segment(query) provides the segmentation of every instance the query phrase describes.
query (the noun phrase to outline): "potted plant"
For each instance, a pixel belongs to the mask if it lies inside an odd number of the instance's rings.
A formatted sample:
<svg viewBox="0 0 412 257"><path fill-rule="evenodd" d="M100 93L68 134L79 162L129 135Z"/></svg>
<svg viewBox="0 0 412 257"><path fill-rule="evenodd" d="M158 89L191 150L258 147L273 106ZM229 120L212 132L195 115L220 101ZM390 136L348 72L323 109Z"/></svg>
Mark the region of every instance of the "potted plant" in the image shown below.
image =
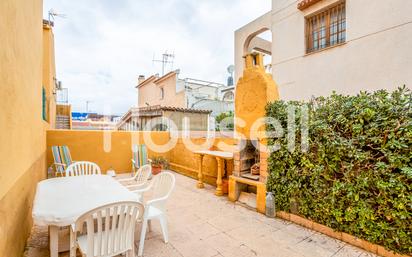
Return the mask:
<svg viewBox="0 0 412 257"><path fill-rule="evenodd" d="M162 169L167 169L168 167L168 161L164 157L160 156L158 157L153 158L151 163L152 169L152 174L155 175L156 175L161 172Z"/></svg>

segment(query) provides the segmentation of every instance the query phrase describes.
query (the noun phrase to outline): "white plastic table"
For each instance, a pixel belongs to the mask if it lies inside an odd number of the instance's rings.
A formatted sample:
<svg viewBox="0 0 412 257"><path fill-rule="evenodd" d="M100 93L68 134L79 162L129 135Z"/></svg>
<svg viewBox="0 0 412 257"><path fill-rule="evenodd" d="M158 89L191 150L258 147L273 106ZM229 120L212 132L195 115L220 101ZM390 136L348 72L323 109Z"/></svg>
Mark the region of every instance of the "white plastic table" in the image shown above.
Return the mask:
<svg viewBox="0 0 412 257"><path fill-rule="evenodd" d="M50 240L50 257L58 257L58 235L59 227L67 226L75 222L78 217L84 213L90 210L106 204L121 201L137 201L137 196L119 183L119 182L109 176L103 175L91 175L87 176L65 177L44 180L38 183L32 213L35 225L45 226L49 226Z"/></svg>

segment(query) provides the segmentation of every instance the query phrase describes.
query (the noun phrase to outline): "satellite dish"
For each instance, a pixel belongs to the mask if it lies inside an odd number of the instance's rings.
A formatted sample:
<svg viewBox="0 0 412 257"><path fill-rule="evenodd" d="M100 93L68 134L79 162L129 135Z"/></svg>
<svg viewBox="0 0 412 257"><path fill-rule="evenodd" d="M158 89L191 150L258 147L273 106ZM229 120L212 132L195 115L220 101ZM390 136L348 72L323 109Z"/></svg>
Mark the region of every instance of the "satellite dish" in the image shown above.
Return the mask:
<svg viewBox="0 0 412 257"><path fill-rule="evenodd" d="M232 74L234 72L235 68L235 66L233 65L231 65L227 67L227 70L229 74Z"/></svg>

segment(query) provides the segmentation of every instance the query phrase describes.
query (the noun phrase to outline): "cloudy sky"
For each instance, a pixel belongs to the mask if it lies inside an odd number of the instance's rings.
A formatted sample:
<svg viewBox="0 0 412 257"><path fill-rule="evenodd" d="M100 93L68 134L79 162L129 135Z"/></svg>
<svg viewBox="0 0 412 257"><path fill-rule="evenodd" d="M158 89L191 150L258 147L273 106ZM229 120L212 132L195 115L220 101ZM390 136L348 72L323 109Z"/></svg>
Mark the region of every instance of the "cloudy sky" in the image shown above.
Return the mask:
<svg viewBox="0 0 412 257"><path fill-rule="evenodd" d="M91 101L88 111L122 114L137 103L137 93L135 87L139 74L149 75L161 72L161 64L152 62L154 56L158 60L165 51L175 54L174 65L168 69L180 69L182 78L188 77L224 83L227 76L226 67L234 62L234 31L240 27L270 10L271 1L267 0L88 0L81 1L64 0L44 0L44 17L47 18L48 10L53 8L56 12L65 14L66 18L56 18L54 27L57 77L69 91L69 99L74 111L86 111L86 101Z"/></svg>

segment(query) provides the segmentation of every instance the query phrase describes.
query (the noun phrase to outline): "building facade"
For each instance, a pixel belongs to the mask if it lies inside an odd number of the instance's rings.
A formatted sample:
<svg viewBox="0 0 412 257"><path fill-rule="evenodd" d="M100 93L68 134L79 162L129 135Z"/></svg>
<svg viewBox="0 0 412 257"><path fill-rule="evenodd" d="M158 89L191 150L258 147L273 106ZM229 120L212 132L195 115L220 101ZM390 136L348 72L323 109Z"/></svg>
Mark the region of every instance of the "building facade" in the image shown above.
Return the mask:
<svg viewBox="0 0 412 257"><path fill-rule="evenodd" d="M215 116L222 112L233 111L233 98L227 97L232 89L232 96L233 94L233 88L225 85L213 82L189 78L181 79L178 76L180 71L172 71L161 77L156 75L148 77L147 79L143 76L139 76L138 84L136 87L138 91L138 107L160 106L181 108L210 110L212 111L211 115Z"/></svg>
<svg viewBox="0 0 412 257"><path fill-rule="evenodd" d="M46 159L46 131L55 127L55 91L55 69L52 24L42 20L42 0L29 1L17 0L1 0L0 5L0 38L1 42L0 53L0 96L2 100L0 104L0 153L2 160L0 167L0 256L18 257L22 256L32 224L32 205L37 182L45 178L47 174Z"/></svg>
<svg viewBox="0 0 412 257"><path fill-rule="evenodd" d="M120 120L117 124L117 129L124 131L181 131L185 130L198 131L209 131L209 116L212 111L174 107L166 107L158 105L147 107L131 108Z"/></svg>
<svg viewBox="0 0 412 257"><path fill-rule="evenodd" d="M235 32L235 81L237 82L243 71L244 65L243 56L250 52L255 51L271 56L270 70L274 79L278 85L281 99L290 100L307 100L314 96L329 95L334 91L345 94L355 94L362 90L372 91L380 89L386 89L391 90L403 85L412 87L412 78L409 73L412 68L412 1L406 0L395 0L391 1L381 0L298 0L272 0L272 10L246 25ZM261 33L267 31L271 32L271 40L259 37Z"/></svg>

